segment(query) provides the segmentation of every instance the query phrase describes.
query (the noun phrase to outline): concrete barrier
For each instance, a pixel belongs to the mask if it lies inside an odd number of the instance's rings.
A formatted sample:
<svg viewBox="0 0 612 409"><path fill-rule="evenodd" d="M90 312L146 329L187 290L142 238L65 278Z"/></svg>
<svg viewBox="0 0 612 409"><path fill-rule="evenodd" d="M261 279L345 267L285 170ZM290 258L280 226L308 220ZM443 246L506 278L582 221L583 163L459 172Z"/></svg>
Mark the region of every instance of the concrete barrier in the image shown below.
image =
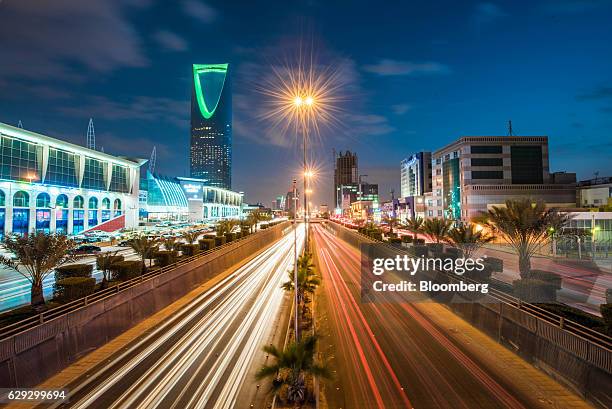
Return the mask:
<svg viewBox="0 0 612 409"><path fill-rule="evenodd" d="M143 281L112 296L87 305L6 339L0 341L0 387L33 387L68 366L84 355L103 345L144 319L169 305L213 277L281 238L287 231L288 223L283 223L261 231L167 272Z"/></svg>
<svg viewBox="0 0 612 409"><path fill-rule="evenodd" d="M523 309L500 301L499 303L449 303L445 305L452 311L494 339L555 379L565 384L594 404L603 408L612 408L612 351L531 314ZM357 248L363 243L374 243L371 239L335 223L325 224L336 236Z"/></svg>

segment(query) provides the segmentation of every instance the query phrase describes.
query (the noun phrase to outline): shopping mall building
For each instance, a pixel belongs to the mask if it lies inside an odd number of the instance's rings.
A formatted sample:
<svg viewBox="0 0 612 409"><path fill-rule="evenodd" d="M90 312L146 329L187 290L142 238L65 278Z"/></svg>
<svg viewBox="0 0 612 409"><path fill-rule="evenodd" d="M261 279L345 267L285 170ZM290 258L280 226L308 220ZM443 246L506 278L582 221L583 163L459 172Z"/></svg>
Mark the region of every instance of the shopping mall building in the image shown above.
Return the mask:
<svg viewBox="0 0 612 409"><path fill-rule="evenodd" d="M0 123L0 235L38 232L55 232L65 234L75 234L94 228L110 231L125 227L134 227L138 225L138 206L139 168L146 161L114 156L15 127Z"/></svg>

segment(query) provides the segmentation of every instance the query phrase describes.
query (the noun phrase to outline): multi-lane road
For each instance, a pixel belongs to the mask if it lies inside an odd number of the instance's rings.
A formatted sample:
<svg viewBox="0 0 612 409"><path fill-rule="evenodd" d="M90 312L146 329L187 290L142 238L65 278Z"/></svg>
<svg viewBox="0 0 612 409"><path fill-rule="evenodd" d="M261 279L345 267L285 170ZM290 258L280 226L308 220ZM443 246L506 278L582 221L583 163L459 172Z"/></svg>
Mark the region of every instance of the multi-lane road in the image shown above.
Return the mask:
<svg viewBox="0 0 612 409"><path fill-rule="evenodd" d="M281 313L291 298L280 288L293 264L293 234L290 233L207 290L199 294L157 326L146 332L110 357L66 386L70 393L69 402L60 406L74 408L126 408L130 407L163 408L209 408L266 407L269 386L255 381L253 373L267 359L261 348L286 332L286 325L278 325L286 315ZM303 229L298 229L297 241L299 249L303 244Z"/></svg>
<svg viewBox="0 0 612 409"><path fill-rule="evenodd" d="M317 300L320 328L322 335L321 352L328 357L330 366L335 372L334 379L325 382L324 393L330 408L493 408L558 407L559 402L553 402L556 396L570 396L573 404L583 405L580 399L566 391L561 386L537 373L519 358L512 355L504 357L503 365L487 365L490 354L505 353L510 351L492 350L475 357L453 337L449 336L448 328L466 328L467 324L439 305L431 303L412 304L406 303L360 303L360 256L358 251L321 226L313 226L313 233L316 256L322 277L322 288ZM540 391L519 385L526 372L543 383L544 389ZM443 329L430 319L431 314L447 314ZM485 343L486 338L476 338Z"/></svg>

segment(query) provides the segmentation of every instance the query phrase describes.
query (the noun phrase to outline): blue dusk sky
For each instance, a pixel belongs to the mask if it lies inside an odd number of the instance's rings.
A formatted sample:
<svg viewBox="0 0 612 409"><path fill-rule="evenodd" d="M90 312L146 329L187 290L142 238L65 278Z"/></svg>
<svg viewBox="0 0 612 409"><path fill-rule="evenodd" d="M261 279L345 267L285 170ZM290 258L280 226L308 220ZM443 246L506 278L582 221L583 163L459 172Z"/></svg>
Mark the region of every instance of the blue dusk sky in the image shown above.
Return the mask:
<svg viewBox="0 0 612 409"><path fill-rule="evenodd" d="M262 118L267 96L259 91L270 77L271 68L291 64L299 50L308 50L320 70L332 69L337 78L338 112L333 126L324 126L313 138L312 157L319 169L315 203L332 203L332 149L357 151L361 171L371 183L379 183L382 198L393 188L399 192L399 161L417 150L435 150L463 135L505 135L510 118L516 135L548 135L551 171L577 172L579 179L612 175L612 0L460 1L354 1L98 0L0 0L0 121L14 125L21 119L25 128L84 145L88 118L94 117L97 145L109 153L148 158L154 145L157 149L157 171L169 175L188 175L191 63L231 63L234 108L233 189L246 192L247 201L269 204L276 195L286 193L300 163L300 146L294 136L280 133Z"/></svg>

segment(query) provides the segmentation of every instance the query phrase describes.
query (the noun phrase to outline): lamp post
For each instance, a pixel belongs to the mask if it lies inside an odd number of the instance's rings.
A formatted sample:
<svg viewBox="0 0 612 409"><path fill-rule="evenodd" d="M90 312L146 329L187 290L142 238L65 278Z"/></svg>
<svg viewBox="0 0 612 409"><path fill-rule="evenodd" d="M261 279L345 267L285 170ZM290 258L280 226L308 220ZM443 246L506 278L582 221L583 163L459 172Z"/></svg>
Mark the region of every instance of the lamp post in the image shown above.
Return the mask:
<svg viewBox="0 0 612 409"><path fill-rule="evenodd" d="M294 221L293 219L294 227L294 292L294 328L296 342L298 339L298 294L297 290L298 286L298 267L297 244L297 206L298 202L297 193L297 180L293 178L293 197L292 197L294 208Z"/></svg>
<svg viewBox="0 0 612 409"><path fill-rule="evenodd" d="M305 250L308 251L309 245L309 224L308 199L307 195L308 187L308 179L313 173L307 169L307 153L308 131L308 126L309 116L315 104L315 100L313 96L309 95L298 95L292 100L297 111L297 115L298 123L302 124L303 144L303 185L304 195L303 202L305 237Z"/></svg>

